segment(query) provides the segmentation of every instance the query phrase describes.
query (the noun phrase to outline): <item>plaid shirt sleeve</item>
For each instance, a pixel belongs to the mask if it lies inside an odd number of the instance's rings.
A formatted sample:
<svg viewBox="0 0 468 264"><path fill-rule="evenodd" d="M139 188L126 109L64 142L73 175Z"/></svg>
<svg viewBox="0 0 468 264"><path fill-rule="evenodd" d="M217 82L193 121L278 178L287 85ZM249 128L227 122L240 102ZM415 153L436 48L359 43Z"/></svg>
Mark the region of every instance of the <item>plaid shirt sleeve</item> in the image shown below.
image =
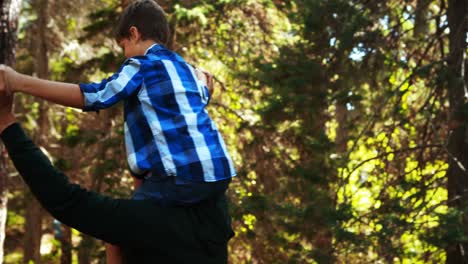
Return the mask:
<svg viewBox="0 0 468 264"><path fill-rule="evenodd" d="M95 111L107 108L128 97L134 93L140 88L143 81L143 75L141 71L141 62L134 58L127 59L120 70L107 79L103 80L99 83L90 83L86 84L82 83L79 85L84 97L84 111Z"/></svg>

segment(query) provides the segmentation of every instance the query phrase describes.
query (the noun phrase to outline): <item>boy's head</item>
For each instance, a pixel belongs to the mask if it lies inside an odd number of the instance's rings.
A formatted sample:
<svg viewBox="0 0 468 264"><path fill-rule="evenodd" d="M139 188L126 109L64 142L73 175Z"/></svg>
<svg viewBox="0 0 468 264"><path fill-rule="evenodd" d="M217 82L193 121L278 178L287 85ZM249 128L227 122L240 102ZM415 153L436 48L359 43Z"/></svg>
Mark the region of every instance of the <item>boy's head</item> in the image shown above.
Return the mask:
<svg viewBox="0 0 468 264"><path fill-rule="evenodd" d="M137 34L142 41L152 40L153 41L162 44L167 45L170 35L169 27L164 10L153 0L137 0L130 4L123 12L115 30L115 39L120 43L124 40L129 40Z"/></svg>

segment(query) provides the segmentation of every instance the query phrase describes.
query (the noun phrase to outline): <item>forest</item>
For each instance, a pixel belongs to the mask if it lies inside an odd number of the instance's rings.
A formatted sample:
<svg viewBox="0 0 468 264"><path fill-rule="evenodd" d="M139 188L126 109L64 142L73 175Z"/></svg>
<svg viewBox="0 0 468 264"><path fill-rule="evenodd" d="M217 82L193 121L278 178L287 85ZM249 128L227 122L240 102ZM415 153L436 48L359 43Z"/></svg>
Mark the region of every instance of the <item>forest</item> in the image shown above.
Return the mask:
<svg viewBox="0 0 468 264"><path fill-rule="evenodd" d="M229 241L229 263L468 263L468 48L468 4L466 0L395 0L381 1L359 0L158 0L169 17L171 37L168 47L214 75L214 91L207 110L222 132L237 172L228 191L229 204L235 236ZM100 81L115 72L126 58L112 36L113 27L129 0L0 0L0 63L8 64L20 72L42 78L74 83ZM33 139L57 166L74 181L89 189L113 197L128 198L132 192L132 178L127 168L124 140L122 103L98 113L63 107L19 93L15 99L17 118ZM104 243L68 227L53 219L34 198L3 151L0 166L0 263L106 263Z"/></svg>

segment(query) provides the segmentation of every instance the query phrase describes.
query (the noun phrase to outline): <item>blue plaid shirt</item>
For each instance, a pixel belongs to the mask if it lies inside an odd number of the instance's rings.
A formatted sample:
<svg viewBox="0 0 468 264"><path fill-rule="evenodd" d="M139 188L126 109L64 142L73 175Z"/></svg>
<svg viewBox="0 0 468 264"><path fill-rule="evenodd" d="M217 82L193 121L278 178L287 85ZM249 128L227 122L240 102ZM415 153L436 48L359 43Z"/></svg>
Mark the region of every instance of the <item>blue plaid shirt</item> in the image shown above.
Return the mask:
<svg viewBox="0 0 468 264"><path fill-rule="evenodd" d="M209 96L207 88L196 76L192 66L186 63L182 57L160 45L155 44L148 49L144 56L133 57L126 60L118 72L99 83L79 84L85 99L84 111L95 111L109 107L120 101L124 101L124 124L126 148L130 171L137 177L142 178L148 175L165 176L175 176L181 179L198 182L213 182L230 178L236 174L224 141L218 129L209 116L205 108L209 100Z"/></svg>

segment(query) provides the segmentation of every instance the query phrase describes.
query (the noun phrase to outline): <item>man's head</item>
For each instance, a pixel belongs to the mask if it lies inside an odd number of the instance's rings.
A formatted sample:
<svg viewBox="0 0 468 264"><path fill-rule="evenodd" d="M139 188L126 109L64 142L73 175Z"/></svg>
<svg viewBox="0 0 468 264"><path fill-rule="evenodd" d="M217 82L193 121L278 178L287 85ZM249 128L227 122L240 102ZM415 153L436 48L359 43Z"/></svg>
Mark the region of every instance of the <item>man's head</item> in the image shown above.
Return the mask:
<svg viewBox="0 0 468 264"><path fill-rule="evenodd" d="M170 35L169 28L165 12L163 10L154 0L137 0L132 3L125 9L120 18L115 31L115 38L119 44L124 48L125 56L129 57L143 54L138 54L139 52L137 44L141 41L149 41L167 45Z"/></svg>

